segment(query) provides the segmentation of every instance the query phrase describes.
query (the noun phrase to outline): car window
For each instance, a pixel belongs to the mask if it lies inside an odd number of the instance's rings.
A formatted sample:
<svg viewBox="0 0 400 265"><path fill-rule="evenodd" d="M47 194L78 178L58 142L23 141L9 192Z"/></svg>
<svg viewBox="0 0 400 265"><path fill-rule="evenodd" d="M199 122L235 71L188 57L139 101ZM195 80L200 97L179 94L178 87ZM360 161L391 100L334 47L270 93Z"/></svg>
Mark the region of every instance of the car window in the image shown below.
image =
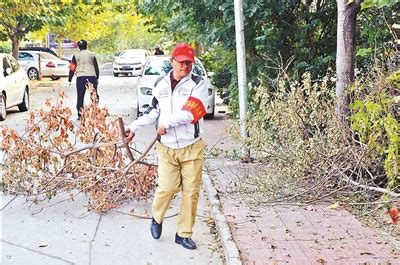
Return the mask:
<svg viewBox="0 0 400 265"><path fill-rule="evenodd" d="M169 60L149 60L148 64L146 66L145 70L144 75L162 75L168 73L171 69L172 71L172 65L171 65ZM202 76L205 76L205 72L204 69L201 64L197 61L193 64L192 71L192 73Z"/></svg>
<svg viewBox="0 0 400 265"><path fill-rule="evenodd" d="M150 60L146 67L144 75L162 75L167 73L172 69L172 65L170 64L169 60Z"/></svg>
<svg viewBox="0 0 400 265"><path fill-rule="evenodd" d="M11 56L8 56L9 61L11 65L12 71L13 72L17 72L19 70L20 66L16 59Z"/></svg>
<svg viewBox="0 0 400 265"><path fill-rule="evenodd" d="M192 68L192 72L196 74L201 76L205 76L205 73L202 66L197 62L195 62Z"/></svg>
<svg viewBox="0 0 400 265"><path fill-rule="evenodd" d="M2 66L3 64L3 70L2 68L3 72L2 70L4 76L6 76L6 69L11 67L7 58L8 57L3 57Z"/></svg>
<svg viewBox="0 0 400 265"><path fill-rule="evenodd" d="M142 58L146 57L146 51L142 50L127 50L123 52L120 55L120 57L125 58L142 57Z"/></svg>
<svg viewBox="0 0 400 265"><path fill-rule="evenodd" d="M28 60L34 60L33 55L30 54L25 52L19 52L19 57L18 55L19 60L27 61Z"/></svg>

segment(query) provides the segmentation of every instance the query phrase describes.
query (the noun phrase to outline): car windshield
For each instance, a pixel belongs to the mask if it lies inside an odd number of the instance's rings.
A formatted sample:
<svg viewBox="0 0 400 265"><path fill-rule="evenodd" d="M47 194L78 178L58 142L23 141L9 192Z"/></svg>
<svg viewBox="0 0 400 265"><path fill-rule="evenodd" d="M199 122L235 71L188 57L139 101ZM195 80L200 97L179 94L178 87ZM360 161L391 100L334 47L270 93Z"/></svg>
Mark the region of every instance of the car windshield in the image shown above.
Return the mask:
<svg viewBox="0 0 400 265"><path fill-rule="evenodd" d="M172 65L170 64L169 60L150 60L145 70L145 75L162 75L167 73L172 69Z"/></svg>
<svg viewBox="0 0 400 265"><path fill-rule="evenodd" d="M167 73L171 70L172 70L172 66L170 63L169 59L165 60L150 60L147 65L145 69L144 75L163 75ZM194 65L193 64L192 72L198 75L202 76L206 75L200 63L196 61Z"/></svg>
<svg viewBox="0 0 400 265"><path fill-rule="evenodd" d="M120 55L120 57L125 58L132 58L139 57L143 58L146 57L145 51L143 50L127 50L123 52Z"/></svg>

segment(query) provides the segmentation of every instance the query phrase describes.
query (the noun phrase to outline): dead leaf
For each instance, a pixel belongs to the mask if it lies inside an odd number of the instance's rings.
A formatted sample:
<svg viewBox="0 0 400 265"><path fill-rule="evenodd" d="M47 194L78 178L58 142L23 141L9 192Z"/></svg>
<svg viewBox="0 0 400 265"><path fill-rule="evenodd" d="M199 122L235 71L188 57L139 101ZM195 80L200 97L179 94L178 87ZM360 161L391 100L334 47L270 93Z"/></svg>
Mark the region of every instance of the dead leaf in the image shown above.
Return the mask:
<svg viewBox="0 0 400 265"><path fill-rule="evenodd" d="M340 205L340 203L338 202L336 202L332 204L327 207L329 209L337 209Z"/></svg>

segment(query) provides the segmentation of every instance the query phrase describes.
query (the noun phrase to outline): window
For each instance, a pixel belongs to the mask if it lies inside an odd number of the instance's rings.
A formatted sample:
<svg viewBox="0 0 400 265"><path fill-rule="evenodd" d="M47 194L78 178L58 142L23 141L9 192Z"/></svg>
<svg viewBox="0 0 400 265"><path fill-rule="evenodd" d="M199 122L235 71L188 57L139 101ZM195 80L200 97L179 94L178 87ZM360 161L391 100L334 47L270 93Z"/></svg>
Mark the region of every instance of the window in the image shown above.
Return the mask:
<svg viewBox="0 0 400 265"><path fill-rule="evenodd" d="M29 53L23 52L19 52L19 57L18 55L19 60L24 61L28 61L32 60L32 61L34 60L33 55L32 55Z"/></svg>
<svg viewBox="0 0 400 265"><path fill-rule="evenodd" d="M144 72L144 75L163 75L167 73L172 70L172 66L170 63L169 59L165 60L149 60ZM192 68L192 73L193 73L200 76L205 76L205 72L203 67L200 62L196 60Z"/></svg>
<svg viewBox="0 0 400 265"><path fill-rule="evenodd" d="M3 71L3 76L4 76L8 75L6 73L6 69L9 68L10 68L9 62L7 58L8 57L3 57L3 63L2 61L3 66L3 70L2 73Z"/></svg>
<svg viewBox="0 0 400 265"><path fill-rule="evenodd" d="M146 56L146 50L126 50L120 54L120 57L125 58L145 58Z"/></svg>
<svg viewBox="0 0 400 265"><path fill-rule="evenodd" d="M12 71L13 72L17 72L19 70L20 66L18 62L11 56L8 57L8 58L11 65Z"/></svg>
<svg viewBox="0 0 400 265"><path fill-rule="evenodd" d="M202 66L196 61L193 66L192 69L192 73L196 74L200 76L205 76L205 73Z"/></svg>
<svg viewBox="0 0 400 265"><path fill-rule="evenodd" d="M163 75L167 73L172 69L172 65L170 64L169 60L152 60L147 64L144 75Z"/></svg>

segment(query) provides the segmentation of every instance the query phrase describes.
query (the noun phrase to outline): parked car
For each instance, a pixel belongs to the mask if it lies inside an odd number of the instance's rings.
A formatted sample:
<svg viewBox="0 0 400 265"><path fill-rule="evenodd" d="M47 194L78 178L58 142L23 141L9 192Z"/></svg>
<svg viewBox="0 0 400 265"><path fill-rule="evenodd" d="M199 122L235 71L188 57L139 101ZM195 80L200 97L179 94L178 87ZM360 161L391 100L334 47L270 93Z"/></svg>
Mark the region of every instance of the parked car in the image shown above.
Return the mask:
<svg viewBox="0 0 400 265"><path fill-rule="evenodd" d="M17 106L20 111L27 111L29 107L29 87L28 78L26 73L23 68L19 65L18 61L14 59L10 54L0 53L0 117L0 121L5 120L7 113L7 109L12 107Z"/></svg>
<svg viewBox="0 0 400 265"><path fill-rule="evenodd" d="M147 61L142 72L139 77L137 85L137 115L139 116L148 108L152 98L152 92L155 82L160 76L165 74L172 70L172 66L170 62L170 56L151 56ZM210 79L204 67L199 59L195 57L195 63L193 64L192 73L203 77L207 85L208 91L208 105L206 110L207 112L206 118L213 118L215 111L215 87L211 84Z"/></svg>
<svg viewBox="0 0 400 265"><path fill-rule="evenodd" d="M24 68L28 75L29 79L34 80L38 79L39 75L39 55L40 57L40 68L42 77L49 77L53 80L57 80L63 77L68 76L69 72L69 61L61 59L51 54L45 52L31 51L20 51L18 60L21 66Z"/></svg>
<svg viewBox="0 0 400 265"><path fill-rule="evenodd" d="M37 46L33 47L25 47L19 48L19 51L37 51L46 52L51 54L63 60L68 60L66 61L71 62L72 56L73 55L61 56L63 57L58 56L54 49L53 49L46 47L40 47Z"/></svg>
<svg viewBox="0 0 400 265"><path fill-rule="evenodd" d="M113 65L113 70L115 78L121 74L137 76L141 73L143 66L147 59L150 55L149 51L142 49L129 49L121 52L119 56L115 58Z"/></svg>

